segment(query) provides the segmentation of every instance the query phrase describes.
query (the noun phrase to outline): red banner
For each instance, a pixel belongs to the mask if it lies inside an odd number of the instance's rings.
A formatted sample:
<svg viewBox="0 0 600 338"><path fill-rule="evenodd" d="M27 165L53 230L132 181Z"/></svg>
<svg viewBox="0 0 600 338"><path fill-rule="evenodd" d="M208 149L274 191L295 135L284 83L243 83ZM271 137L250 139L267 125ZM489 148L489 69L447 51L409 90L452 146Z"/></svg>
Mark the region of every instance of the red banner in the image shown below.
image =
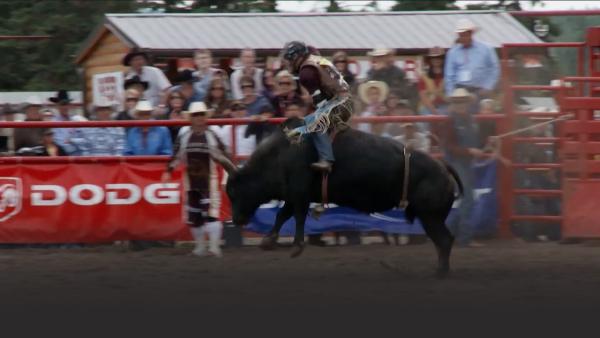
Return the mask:
<svg viewBox="0 0 600 338"><path fill-rule="evenodd" d="M142 240L176 240L189 239L189 232L184 223L182 204L183 189L181 181L181 170L173 173L173 182L163 184L159 181L166 164L160 162L140 163L114 162L97 163L35 164L3 164L0 168L0 243L37 243L102 242L137 239Z"/></svg>

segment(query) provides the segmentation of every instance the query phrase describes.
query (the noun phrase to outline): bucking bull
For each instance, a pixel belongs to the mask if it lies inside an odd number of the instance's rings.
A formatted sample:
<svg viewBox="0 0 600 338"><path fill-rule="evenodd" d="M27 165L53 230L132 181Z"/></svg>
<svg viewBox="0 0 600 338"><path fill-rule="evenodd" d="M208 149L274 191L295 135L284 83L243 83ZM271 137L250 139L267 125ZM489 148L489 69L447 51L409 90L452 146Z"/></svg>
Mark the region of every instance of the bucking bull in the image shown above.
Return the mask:
<svg viewBox="0 0 600 338"><path fill-rule="evenodd" d="M296 221L292 257L300 255L304 247L304 226L311 202L321 202L322 175L309 167L317 158L316 151L310 142L292 143L287 139L284 130L303 125L301 120L292 118L284 122L279 129L261 143L244 166L238 169L230 163L223 163L229 174L226 190L232 204L233 222L238 225L246 225L259 206L272 200L283 200L284 204L276 216L274 227L261 243L262 249L271 249L276 246L279 232L284 222L293 216ZM386 211L398 206L403 192L405 154L403 145L396 141L349 128L338 133L333 144L336 161L328 179L328 202L369 213ZM443 277L448 273L450 254L454 239L444 223L455 199L455 186L462 192L462 184L456 172L449 166L421 152L411 152L407 193L408 205L404 213L409 222L419 219L426 233L435 245L438 255L437 275Z"/></svg>

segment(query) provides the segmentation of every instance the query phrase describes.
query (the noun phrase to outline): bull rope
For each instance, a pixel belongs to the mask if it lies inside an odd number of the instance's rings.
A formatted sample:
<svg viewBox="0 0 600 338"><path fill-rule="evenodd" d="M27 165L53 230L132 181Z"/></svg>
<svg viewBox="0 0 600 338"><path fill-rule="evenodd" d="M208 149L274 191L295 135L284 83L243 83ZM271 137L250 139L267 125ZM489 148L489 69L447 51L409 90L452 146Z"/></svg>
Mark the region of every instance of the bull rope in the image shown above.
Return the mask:
<svg viewBox="0 0 600 338"><path fill-rule="evenodd" d="M501 156L500 152L501 150L501 139L510 136L516 135L537 128L541 126L552 124L560 121L567 120L575 116L572 114L567 114L562 116L546 121L528 126L523 128L516 129L502 134L490 137L490 141L488 143L484 148L484 151L488 151L494 154L502 163L506 165L510 164L510 160L507 159Z"/></svg>

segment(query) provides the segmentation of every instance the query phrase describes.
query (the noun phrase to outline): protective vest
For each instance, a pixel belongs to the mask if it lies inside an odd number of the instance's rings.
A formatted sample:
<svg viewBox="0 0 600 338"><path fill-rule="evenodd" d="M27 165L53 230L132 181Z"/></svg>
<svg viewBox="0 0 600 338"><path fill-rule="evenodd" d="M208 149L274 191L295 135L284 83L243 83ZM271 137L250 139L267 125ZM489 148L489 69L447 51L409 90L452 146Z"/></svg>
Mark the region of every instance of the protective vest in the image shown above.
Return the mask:
<svg viewBox="0 0 600 338"><path fill-rule="evenodd" d="M310 66L318 69L320 75L321 91L329 98L340 96L348 95L349 90L349 86L341 74L330 61L323 57L311 55L300 65L299 69Z"/></svg>

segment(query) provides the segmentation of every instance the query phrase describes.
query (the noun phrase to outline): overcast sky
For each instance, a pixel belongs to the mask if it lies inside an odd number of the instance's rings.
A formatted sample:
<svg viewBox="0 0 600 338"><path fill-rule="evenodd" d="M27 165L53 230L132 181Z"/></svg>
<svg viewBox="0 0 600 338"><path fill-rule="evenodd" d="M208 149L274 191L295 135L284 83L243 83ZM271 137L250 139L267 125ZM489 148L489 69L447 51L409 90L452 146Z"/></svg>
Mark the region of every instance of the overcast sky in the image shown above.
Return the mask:
<svg viewBox="0 0 600 338"><path fill-rule="evenodd" d="M542 4L539 4L533 7L529 4L529 1L522 1L524 9L543 10L556 10L579 9L600 9L600 1L572 1L542 1ZM316 11L321 10L328 6L329 1L278 1L278 10L283 11L295 11L299 12ZM371 1L339 1L340 5L345 8L359 10ZM394 1L378 1L379 10L387 10L396 2ZM457 4L462 7L467 3L496 2L494 1L457 1Z"/></svg>

